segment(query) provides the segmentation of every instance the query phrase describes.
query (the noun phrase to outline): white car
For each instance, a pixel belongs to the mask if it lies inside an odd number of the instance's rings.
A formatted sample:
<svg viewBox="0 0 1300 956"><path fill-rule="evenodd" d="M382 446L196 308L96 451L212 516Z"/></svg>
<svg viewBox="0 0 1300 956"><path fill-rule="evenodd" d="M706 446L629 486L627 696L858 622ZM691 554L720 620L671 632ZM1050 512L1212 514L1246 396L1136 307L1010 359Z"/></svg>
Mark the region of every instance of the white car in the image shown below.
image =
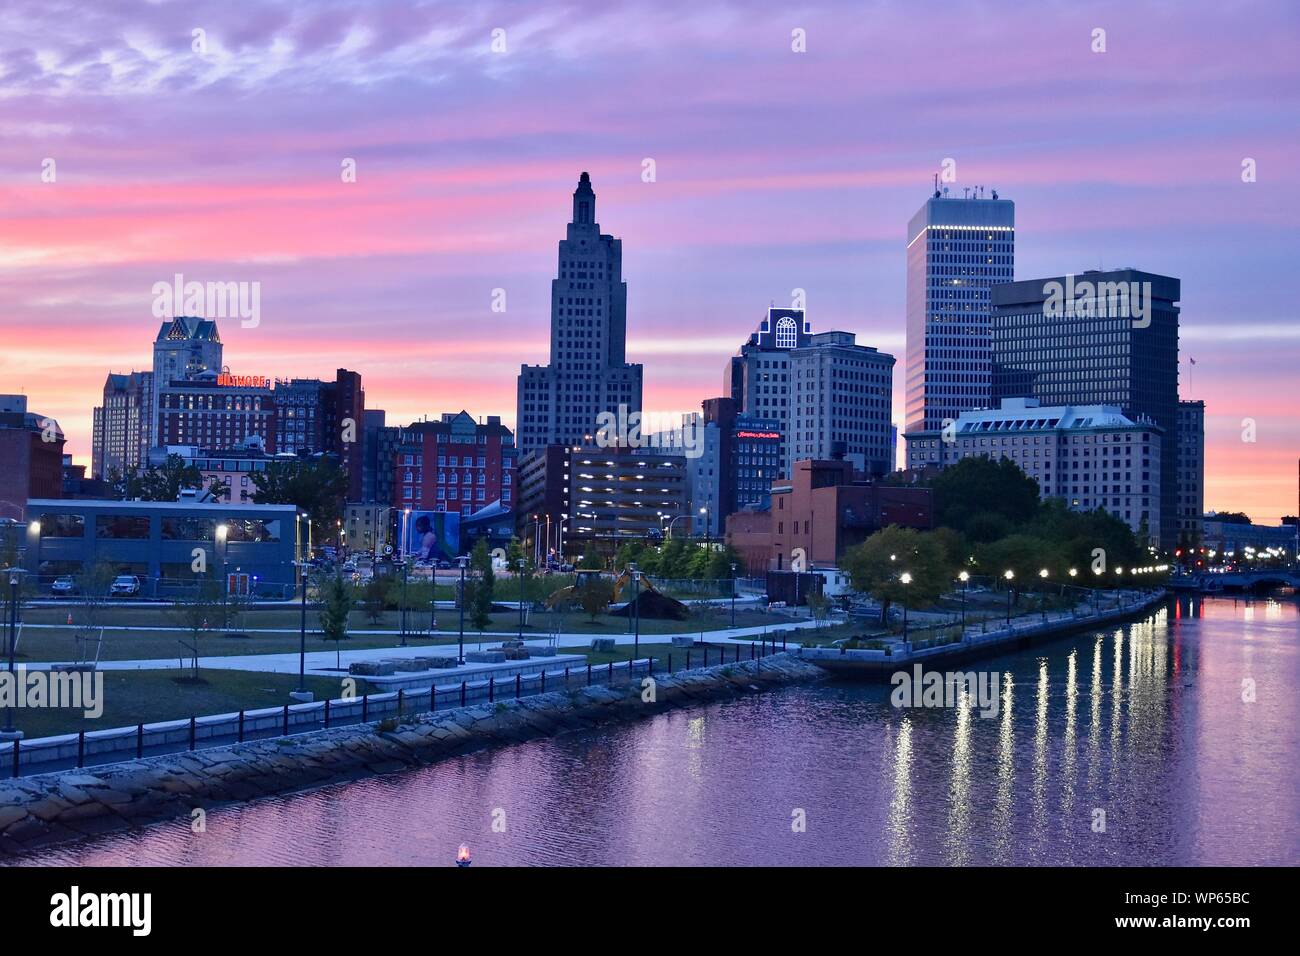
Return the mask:
<svg viewBox="0 0 1300 956"><path fill-rule="evenodd" d="M113 581L110 588L110 596L134 596L139 594L140 588L140 582L137 576L131 575L119 575Z"/></svg>

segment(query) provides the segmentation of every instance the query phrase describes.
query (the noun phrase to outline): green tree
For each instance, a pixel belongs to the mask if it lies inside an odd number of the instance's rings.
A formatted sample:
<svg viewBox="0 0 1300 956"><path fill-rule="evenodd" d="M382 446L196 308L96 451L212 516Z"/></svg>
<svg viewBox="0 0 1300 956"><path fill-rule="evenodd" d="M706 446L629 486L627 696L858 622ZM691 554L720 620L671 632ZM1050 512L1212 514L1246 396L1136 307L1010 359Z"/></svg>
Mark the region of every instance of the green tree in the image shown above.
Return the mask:
<svg viewBox="0 0 1300 956"><path fill-rule="evenodd" d="M591 575L588 579L578 590L578 600L583 609L587 612L593 622L607 609L613 598L613 582L600 575Z"/></svg>
<svg viewBox="0 0 1300 956"><path fill-rule="evenodd" d="M368 624L379 624L383 623L388 597L389 581L383 577L372 577L366 583L363 592L362 602Z"/></svg>
<svg viewBox="0 0 1300 956"><path fill-rule="evenodd" d="M1005 582L1005 572L1009 570L1014 574L1010 585L1014 596L1017 601L1022 590L1038 586L1040 579L1040 570L1047 569L1050 577L1059 581L1068 571L1068 563L1059 544L1031 534L1016 534L982 546L976 554L981 571L1000 582Z"/></svg>
<svg viewBox="0 0 1300 956"><path fill-rule="evenodd" d="M169 453L162 465L155 467L146 467L139 469L125 480L125 494L127 498L153 501L176 502L184 489L203 489L205 479L198 467L192 463L187 464L181 456ZM228 489L224 483L214 480L206 486L215 498L224 498L228 493Z"/></svg>
<svg viewBox="0 0 1300 956"><path fill-rule="evenodd" d="M252 500L259 504L294 504L301 513L306 513L319 533L337 529L349 483L348 475L334 462L323 459L301 459L287 462L271 461L266 470L253 472L250 477L256 489Z"/></svg>
<svg viewBox="0 0 1300 956"><path fill-rule="evenodd" d="M341 575L337 574L327 579L321 590L320 598L321 604L318 616L323 639L340 642L348 637L349 615L353 606L353 597L351 588Z"/></svg>
<svg viewBox="0 0 1300 956"><path fill-rule="evenodd" d="M605 566L605 562L596 550L592 542L588 542L583 554L577 566L577 570L603 570Z"/></svg>
<svg viewBox="0 0 1300 956"><path fill-rule="evenodd" d="M943 549L933 536L911 529L892 525L877 532L860 544L846 551L840 566L846 571L855 590L869 594L881 604L881 623L888 621L888 610L893 603L906 600L909 607L921 607L932 603L951 587L953 570L946 560ZM910 582L904 585L902 578L903 573L910 575Z"/></svg>
<svg viewBox="0 0 1300 956"><path fill-rule="evenodd" d="M203 634L218 626L224 615L225 603L223 589L218 581L210 577L204 576L195 578L195 588L193 593L180 596L172 602L170 614L181 628L189 632L190 642L182 644L191 663L191 680L199 680L200 640Z"/></svg>
<svg viewBox="0 0 1300 956"><path fill-rule="evenodd" d="M933 491L937 525L964 531L978 515L995 514L1015 528L1033 519L1039 503L1039 487L1037 482L1028 476L1012 461L1006 458L995 460L982 456L961 459L943 471L929 483Z"/></svg>
<svg viewBox="0 0 1300 956"><path fill-rule="evenodd" d="M491 556L486 538L480 538L471 553L470 570L477 573L471 587L467 584L469 607L472 625L481 633L490 623L494 597L495 579Z"/></svg>

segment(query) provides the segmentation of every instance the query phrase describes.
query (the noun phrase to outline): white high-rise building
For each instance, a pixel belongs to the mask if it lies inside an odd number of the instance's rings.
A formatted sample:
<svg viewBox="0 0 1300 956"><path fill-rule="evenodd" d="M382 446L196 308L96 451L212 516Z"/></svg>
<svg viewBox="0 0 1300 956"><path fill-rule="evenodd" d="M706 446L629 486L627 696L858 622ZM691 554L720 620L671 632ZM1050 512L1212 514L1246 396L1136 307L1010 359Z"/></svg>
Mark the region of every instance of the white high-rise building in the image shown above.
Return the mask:
<svg viewBox="0 0 1300 956"><path fill-rule="evenodd" d="M1161 534L1161 454L1164 432L1154 421L1130 419L1115 405L1044 406L1032 398L1003 399L998 409L963 412L946 428L907 433L908 468L947 467L966 457L987 457L994 460L1009 459L1038 483L1041 498L1061 497L1072 511L1102 509L1123 520L1136 534L1145 530L1145 543L1157 544Z"/></svg>
<svg viewBox="0 0 1300 956"><path fill-rule="evenodd" d="M991 407L990 286L1012 280L1014 268L1014 202L999 199L996 191L986 200L981 186L959 198L938 190L909 221L907 250L905 426L907 431L937 429L966 410Z"/></svg>
<svg viewBox="0 0 1300 956"><path fill-rule="evenodd" d="M598 414L641 411L643 366L626 362L626 284L621 277L622 241L600 232L589 174L584 171L573 195L572 216L564 239L559 242L558 273L552 284L550 363L544 366L522 366L518 379L516 435L521 456L554 444L577 445L589 443L599 427Z"/></svg>

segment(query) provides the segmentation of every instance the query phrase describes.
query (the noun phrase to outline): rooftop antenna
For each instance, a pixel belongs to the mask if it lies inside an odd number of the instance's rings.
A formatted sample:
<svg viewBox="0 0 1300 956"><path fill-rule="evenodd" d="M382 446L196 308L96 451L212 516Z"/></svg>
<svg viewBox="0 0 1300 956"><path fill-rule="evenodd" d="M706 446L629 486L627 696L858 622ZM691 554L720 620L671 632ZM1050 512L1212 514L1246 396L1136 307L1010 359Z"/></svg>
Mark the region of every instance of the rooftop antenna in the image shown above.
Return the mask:
<svg viewBox="0 0 1300 956"><path fill-rule="evenodd" d="M941 194L939 190L939 174L936 172L934 175L934 198L940 198Z"/></svg>

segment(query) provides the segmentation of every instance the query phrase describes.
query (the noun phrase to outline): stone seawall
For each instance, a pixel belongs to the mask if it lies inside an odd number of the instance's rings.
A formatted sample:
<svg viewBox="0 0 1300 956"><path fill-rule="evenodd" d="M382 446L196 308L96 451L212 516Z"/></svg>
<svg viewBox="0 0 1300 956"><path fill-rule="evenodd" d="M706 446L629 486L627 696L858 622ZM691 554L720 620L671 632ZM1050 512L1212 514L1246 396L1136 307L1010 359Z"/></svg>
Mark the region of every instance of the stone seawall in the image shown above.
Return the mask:
<svg viewBox="0 0 1300 956"><path fill-rule="evenodd" d="M144 826L257 797L282 794L432 763L445 757L556 734L645 718L665 711L826 677L822 669L784 653L765 658L654 677L654 702L643 702L642 680L615 687L599 686L543 694L407 718L338 728L211 749L141 759L95 768L0 781L0 855L22 854L50 845Z"/></svg>

